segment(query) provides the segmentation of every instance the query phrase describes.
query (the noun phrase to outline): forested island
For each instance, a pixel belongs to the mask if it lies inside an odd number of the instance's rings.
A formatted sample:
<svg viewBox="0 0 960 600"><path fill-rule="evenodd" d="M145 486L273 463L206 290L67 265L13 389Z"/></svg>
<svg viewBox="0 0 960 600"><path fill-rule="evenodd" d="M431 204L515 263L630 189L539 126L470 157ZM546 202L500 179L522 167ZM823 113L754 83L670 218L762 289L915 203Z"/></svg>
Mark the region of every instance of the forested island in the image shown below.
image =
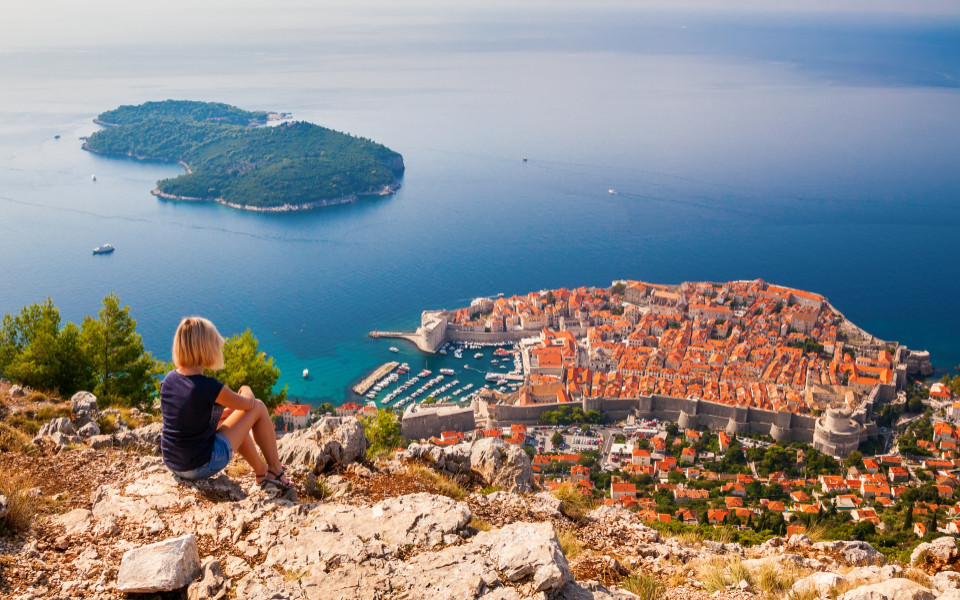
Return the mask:
<svg viewBox="0 0 960 600"><path fill-rule="evenodd" d="M397 178L404 170L402 156L379 143L305 122L292 121L273 126L263 126L270 120L284 118L283 114L244 110L226 104L209 102L166 100L135 105L126 105L100 114L94 121L105 127L90 136L83 145L83 149L102 154L181 163L187 171L184 175L158 181L154 194L167 199L217 202L235 208L258 211L298 210L353 201L364 195L387 195L400 187Z"/></svg>

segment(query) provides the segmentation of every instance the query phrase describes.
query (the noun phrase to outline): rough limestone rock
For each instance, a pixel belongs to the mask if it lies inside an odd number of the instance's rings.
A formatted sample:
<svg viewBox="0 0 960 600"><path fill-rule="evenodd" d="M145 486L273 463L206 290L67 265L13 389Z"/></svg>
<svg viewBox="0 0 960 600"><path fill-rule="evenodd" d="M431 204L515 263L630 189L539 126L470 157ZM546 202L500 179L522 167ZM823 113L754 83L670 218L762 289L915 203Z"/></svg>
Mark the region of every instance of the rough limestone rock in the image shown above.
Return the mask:
<svg viewBox="0 0 960 600"><path fill-rule="evenodd" d="M788 539L787 545L795 547L798 546L811 546L813 542L809 537L803 534L794 534Z"/></svg>
<svg viewBox="0 0 960 600"><path fill-rule="evenodd" d="M916 565L930 559L937 559L948 563L958 556L958 550L956 539L951 536L945 536L936 539L928 543L921 543L911 552L910 565Z"/></svg>
<svg viewBox="0 0 960 600"><path fill-rule="evenodd" d="M811 590L815 590L818 596L827 596L832 588L838 587L846 579L838 574L827 572L818 572L810 575L795 582L792 588L792 593L799 595L805 594Z"/></svg>
<svg viewBox="0 0 960 600"><path fill-rule="evenodd" d="M354 417L324 417L308 428L285 435L278 443L280 459L285 464L319 474L339 466L355 462L363 458L369 446L362 424Z"/></svg>
<svg viewBox="0 0 960 600"><path fill-rule="evenodd" d="M518 446L514 444L508 444L499 438L485 438L473 443L470 453L470 460L471 470L479 474L490 485L497 486L509 491L518 492L529 492L533 490L534 480L529 456Z"/></svg>
<svg viewBox="0 0 960 600"><path fill-rule="evenodd" d="M849 563L856 565L867 565L872 564L881 565L885 564L886 560L885 556L868 543L863 541L848 541L841 553Z"/></svg>
<svg viewBox="0 0 960 600"><path fill-rule="evenodd" d="M9 503L5 495L0 494L0 519L4 519L10 512Z"/></svg>
<svg viewBox="0 0 960 600"><path fill-rule="evenodd" d="M9 392L10 397L14 398L18 398L26 396L26 391L20 385L14 384L9 388Z"/></svg>
<svg viewBox="0 0 960 600"><path fill-rule="evenodd" d="M939 596L937 600L960 600L960 589L955 588L951 588L946 590Z"/></svg>
<svg viewBox="0 0 960 600"><path fill-rule="evenodd" d="M197 547L196 537L191 534L126 551L122 557L117 578L117 590L121 592L134 593L144 593L176 590L187 586L201 573L201 567Z"/></svg>
<svg viewBox="0 0 960 600"><path fill-rule="evenodd" d="M947 590L960 588L960 572L949 570L936 573L931 579L932 583L937 590L944 592Z"/></svg>
<svg viewBox="0 0 960 600"><path fill-rule="evenodd" d="M97 399L95 395L86 391L81 391L74 394L70 400L74 424L78 427L81 427L88 423L97 421L99 415L97 404Z"/></svg>
<svg viewBox="0 0 960 600"><path fill-rule="evenodd" d="M62 417L53 419L42 426L37 435L39 437L51 436L55 433L60 433L69 436L77 435L76 429L68 417Z"/></svg>
<svg viewBox="0 0 960 600"><path fill-rule="evenodd" d="M509 492L529 492L533 490L534 479L529 457L520 447L505 442L499 438L484 438L471 442L467 442L448 447L440 447L427 444L412 443L403 453L402 457L429 461L435 469L455 477L473 471L488 485L499 487Z"/></svg>
<svg viewBox="0 0 960 600"><path fill-rule="evenodd" d="M498 570L512 582L519 583L529 579L533 590L537 592L550 592L564 587L572 578L567 561L561 549L552 525L548 523L514 523L501 529L482 532L476 536L474 543L487 549L490 557L496 563Z"/></svg>
<svg viewBox="0 0 960 600"><path fill-rule="evenodd" d="M81 426L78 432L81 438L89 438L95 436L99 436L101 432L100 428L94 421L90 421Z"/></svg>
<svg viewBox="0 0 960 600"><path fill-rule="evenodd" d="M842 595L839 600L932 600L936 599L936 594L929 589L909 579L903 578L892 579L856 588Z"/></svg>
<svg viewBox="0 0 960 600"><path fill-rule="evenodd" d="M225 597L229 588L229 583L224 574L220 561L211 557L204 560L202 567L202 576L200 580L189 585L187 592L187 596L188 600L220 600Z"/></svg>
<svg viewBox="0 0 960 600"><path fill-rule="evenodd" d="M92 512L83 508L79 508L57 516L52 518L52 522L63 526L67 535L79 535L85 533L90 527L92 519Z"/></svg>
<svg viewBox="0 0 960 600"><path fill-rule="evenodd" d="M113 435L113 444L115 447L152 453L156 455L160 455L160 441L162 430L162 422L157 422L136 429L121 431Z"/></svg>

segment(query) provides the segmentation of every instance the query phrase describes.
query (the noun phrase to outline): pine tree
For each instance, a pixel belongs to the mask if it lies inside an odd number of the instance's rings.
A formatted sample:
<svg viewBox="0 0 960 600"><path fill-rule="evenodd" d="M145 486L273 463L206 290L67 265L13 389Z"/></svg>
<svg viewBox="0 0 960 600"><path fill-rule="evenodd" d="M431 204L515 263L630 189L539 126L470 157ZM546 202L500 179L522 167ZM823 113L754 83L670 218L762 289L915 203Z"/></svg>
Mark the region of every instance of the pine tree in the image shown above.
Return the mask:
<svg viewBox="0 0 960 600"><path fill-rule="evenodd" d="M258 349L258 340L248 328L243 334L232 336L225 340L223 349L224 369L207 373L220 380L232 390L236 391L245 384L251 388L255 396L264 402L268 408L272 408L284 401L287 394L286 386L278 392L274 393L273 389L280 375L280 369L274 365L274 360Z"/></svg>
<svg viewBox="0 0 960 600"><path fill-rule="evenodd" d="M134 406L145 406L153 388L152 381L159 369L158 364L149 353L145 352L141 336L136 331L136 322L130 315L129 306L120 307L120 298L112 293L105 297L97 319L88 316L84 319L79 337L80 347L90 361L95 394L102 405L123 404Z"/></svg>
<svg viewBox="0 0 960 600"><path fill-rule="evenodd" d="M906 515L904 521L904 531L912 531L914 523L913 506L911 503L906 506Z"/></svg>

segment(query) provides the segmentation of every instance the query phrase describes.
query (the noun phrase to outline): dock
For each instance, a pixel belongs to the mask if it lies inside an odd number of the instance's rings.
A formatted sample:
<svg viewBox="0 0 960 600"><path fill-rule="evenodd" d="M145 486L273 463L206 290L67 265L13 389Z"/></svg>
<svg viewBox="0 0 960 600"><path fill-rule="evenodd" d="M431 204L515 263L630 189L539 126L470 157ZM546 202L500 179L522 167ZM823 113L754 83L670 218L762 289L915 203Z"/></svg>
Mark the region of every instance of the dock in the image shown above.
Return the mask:
<svg viewBox="0 0 960 600"><path fill-rule="evenodd" d="M391 361L384 364L376 369L359 383L351 388L355 393L362 396L378 381L399 365L400 363L395 361Z"/></svg>

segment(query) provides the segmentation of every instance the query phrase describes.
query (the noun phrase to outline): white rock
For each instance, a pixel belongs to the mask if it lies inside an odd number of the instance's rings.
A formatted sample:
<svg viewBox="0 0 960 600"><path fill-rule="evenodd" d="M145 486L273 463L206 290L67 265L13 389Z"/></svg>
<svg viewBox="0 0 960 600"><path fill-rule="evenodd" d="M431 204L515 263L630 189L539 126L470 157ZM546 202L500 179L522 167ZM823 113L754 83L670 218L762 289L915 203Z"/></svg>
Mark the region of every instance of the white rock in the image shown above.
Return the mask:
<svg viewBox="0 0 960 600"><path fill-rule="evenodd" d="M134 593L143 593L175 590L187 586L200 574L201 568L195 536L191 534L127 551L122 557L117 578L117 590L121 592Z"/></svg>
<svg viewBox="0 0 960 600"><path fill-rule="evenodd" d="M910 561L911 565L916 565L926 557L933 558L948 562L957 556L958 552L957 544L955 538L951 536L944 536L934 540L929 543L921 543L912 551Z"/></svg>
<svg viewBox="0 0 960 600"><path fill-rule="evenodd" d="M365 436L363 427L359 420L354 417L324 417L308 428L296 431L285 436L277 443L281 461L290 466L303 468L316 474L363 459L370 443Z"/></svg>
<svg viewBox="0 0 960 600"><path fill-rule="evenodd" d="M903 578L896 578L860 587L847 592L841 596L839 600L933 600L937 597L931 590L911 580Z"/></svg>
<svg viewBox="0 0 960 600"><path fill-rule="evenodd" d="M960 573L952 570L937 572L931 579L934 586L939 591L943 592L949 589L953 589L960 588Z"/></svg>
<svg viewBox="0 0 960 600"><path fill-rule="evenodd" d="M79 508L52 518L53 522L63 526L67 535L78 535L86 532L91 525L92 515L91 511Z"/></svg>
<svg viewBox="0 0 960 600"><path fill-rule="evenodd" d="M561 549L552 525L548 523L521 523L510 524L499 530L482 532L475 537L474 543L488 549L490 558L496 563L497 567L511 582L519 583L530 577L533 591L546 592L560 589L572 579L567 561Z"/></svg>
<svg viewBox="0 0 960 600"><path fill-rule="evenodd" d="M824 572L818 572L810 575L795 582L792 588L793 593L798 594L802 594L813 588L820 595L827 595L831 589L837 587L845 581L844 577L834 573Z"/></svg>
<svg viewBox="0 0 960 600"><path fill-rule="evenodd" d="M82 438L88 438L100 435L101 431L99 427L95 422L91 421L81 426L78 432Z"/></svg>

